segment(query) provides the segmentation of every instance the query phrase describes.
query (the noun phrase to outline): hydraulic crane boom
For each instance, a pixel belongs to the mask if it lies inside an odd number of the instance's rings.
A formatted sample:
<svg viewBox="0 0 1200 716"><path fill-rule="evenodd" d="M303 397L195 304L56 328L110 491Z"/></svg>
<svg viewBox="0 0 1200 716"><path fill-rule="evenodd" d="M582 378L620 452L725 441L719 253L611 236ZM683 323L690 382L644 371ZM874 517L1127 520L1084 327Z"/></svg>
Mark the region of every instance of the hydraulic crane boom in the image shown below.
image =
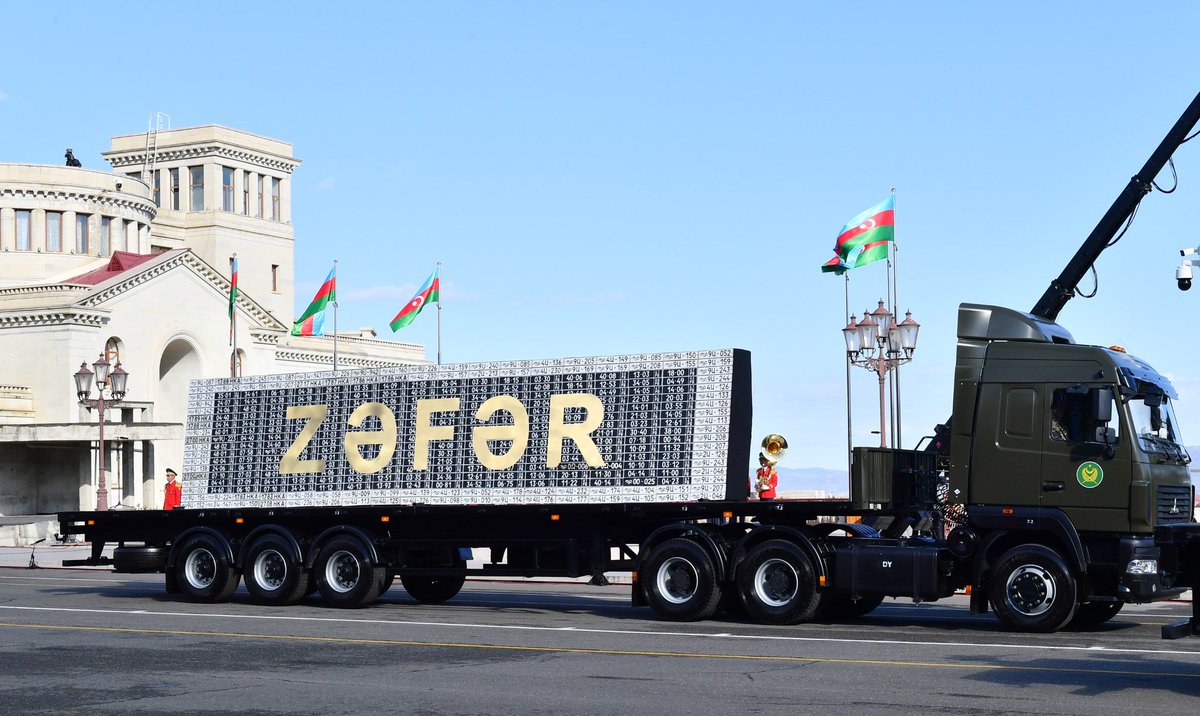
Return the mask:
<svg viewBox="0 0 1200 716"><path fill-rule="evenodd" d="M1200 119L1200 94L1198 94L1165 137L1138 173L1131 178L1128 184L1101 219L1058 277L1053 281L1031 311L1033 315L1055 321L1060 311L1073 296L1080 281L1131 215L1143 197L1151 190L1152 182Z"/></svg>

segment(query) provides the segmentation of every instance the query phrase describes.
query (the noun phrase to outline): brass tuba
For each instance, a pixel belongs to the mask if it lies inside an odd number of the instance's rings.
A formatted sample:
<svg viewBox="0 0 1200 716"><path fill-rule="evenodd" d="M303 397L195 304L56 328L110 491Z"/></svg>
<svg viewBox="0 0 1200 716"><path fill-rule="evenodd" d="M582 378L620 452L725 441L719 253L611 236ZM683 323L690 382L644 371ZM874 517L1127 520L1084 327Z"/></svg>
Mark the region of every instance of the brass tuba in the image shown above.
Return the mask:
<svg viewBox="0 0 1200 716"><path fill-rule="evenodd" d="M765 457L769 463L774 464L780 460L786 455L788 447L787 441L782 435L776 434L768 434L762 441L761 446L760 457Z"/></svg>

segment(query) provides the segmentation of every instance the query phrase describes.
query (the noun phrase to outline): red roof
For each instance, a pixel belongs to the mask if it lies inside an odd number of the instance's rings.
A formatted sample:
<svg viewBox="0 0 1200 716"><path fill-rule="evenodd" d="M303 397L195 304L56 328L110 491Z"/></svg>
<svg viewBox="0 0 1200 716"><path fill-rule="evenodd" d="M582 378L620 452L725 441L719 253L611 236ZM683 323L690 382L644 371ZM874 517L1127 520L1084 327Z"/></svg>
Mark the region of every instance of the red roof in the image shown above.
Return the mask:
<svg viewBox="0 0 1200 716"><path fill-rule="evenodd" d="M115 251L106 267L94 270L69 279L63 283L89 285L97 285L120 274L156 257L156 254L138 254L129 252Z"/></svg>

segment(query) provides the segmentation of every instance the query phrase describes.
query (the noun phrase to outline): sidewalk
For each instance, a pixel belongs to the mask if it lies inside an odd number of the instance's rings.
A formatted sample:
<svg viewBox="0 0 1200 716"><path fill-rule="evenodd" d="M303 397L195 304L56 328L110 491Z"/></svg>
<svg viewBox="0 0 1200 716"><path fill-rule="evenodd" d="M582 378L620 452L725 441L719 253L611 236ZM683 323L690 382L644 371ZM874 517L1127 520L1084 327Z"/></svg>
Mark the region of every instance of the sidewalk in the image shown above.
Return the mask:
<svg viewBox="0 0 1200 716"><path fill-rule="evenodd" d="M38 515L0 516L0 547L22 547L31 545L39 539L46 539L47 543L54 541L54 535L59 528L56 515L52 514Z"/></svg>

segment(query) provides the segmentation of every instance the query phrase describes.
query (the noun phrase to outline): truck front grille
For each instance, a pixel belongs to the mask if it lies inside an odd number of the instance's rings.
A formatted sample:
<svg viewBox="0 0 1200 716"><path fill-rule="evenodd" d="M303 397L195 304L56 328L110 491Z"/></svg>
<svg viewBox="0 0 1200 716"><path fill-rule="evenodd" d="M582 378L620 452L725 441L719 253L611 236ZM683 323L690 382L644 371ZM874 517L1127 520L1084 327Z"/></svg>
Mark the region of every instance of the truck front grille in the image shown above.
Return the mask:
<svg viewBox="0 0 1200 716"><path fill-rule="evenodd" d="M1185 485L1159 485L1157 491L1157 524L1185 523L1193 521L1193 507L1191 486Z"/></svg>

